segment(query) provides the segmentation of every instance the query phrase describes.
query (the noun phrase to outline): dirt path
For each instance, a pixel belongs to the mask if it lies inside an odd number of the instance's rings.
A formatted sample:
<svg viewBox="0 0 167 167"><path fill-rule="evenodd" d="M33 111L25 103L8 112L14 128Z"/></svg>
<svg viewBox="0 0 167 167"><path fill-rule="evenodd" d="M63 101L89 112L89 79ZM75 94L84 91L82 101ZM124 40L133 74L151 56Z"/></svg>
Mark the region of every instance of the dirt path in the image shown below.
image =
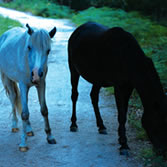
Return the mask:
<svg viewBox="0 0 167 167"><path fill-rule="evenodd" d="M119 148L117 137L117 115L114 98L110 96L105 96L103 90L101 91L100 98L100 104L101 113L108 131L108 135L102 135L98 134L94 113L89 96L91 85L80 78L79 89L79 93L80 93L77 107L77 111L79 131L76 133L69 132L71 112L71 101L70 97L71 95L70 76L67 61L67 41L74 28L69 20L63 20L43 19L45 18L31 16L23 13L4 9L5 8L0 8L0 14L18 20L23 24L28 23L32 26L45 28L49 30L55 26L56 26L58 31L53 42L52 51L49 57L49 69L46 84L47 82L47 103L49 111L49 117L52 131L57 141L57 145L49 145L46 140L46 136L44 132L44 124L43 119L39 111L39 106L37 98L37 94L35 88L31 88L29 95L29 101L30 119L35 135L36 136L28 138L28 145L30 149L27 153L23 153L18 150L18 146L20 142L20 132L16 134L11 133L11 119L10 115L11 107L9 101L6 96L4 91L0 91L0 98L1 96L0 105L1 109L0 126L0 167L60 167L137 167L142 167L143 165L138 163L133 156L127 159L127 158L119 155L118 147ZM0 90L2 90L2 85L0 81ZM19 121L19 126L21 129L21 121ZM131 150L133 155L135 150ZM131 142L128 143L131 147Z"/></svg>

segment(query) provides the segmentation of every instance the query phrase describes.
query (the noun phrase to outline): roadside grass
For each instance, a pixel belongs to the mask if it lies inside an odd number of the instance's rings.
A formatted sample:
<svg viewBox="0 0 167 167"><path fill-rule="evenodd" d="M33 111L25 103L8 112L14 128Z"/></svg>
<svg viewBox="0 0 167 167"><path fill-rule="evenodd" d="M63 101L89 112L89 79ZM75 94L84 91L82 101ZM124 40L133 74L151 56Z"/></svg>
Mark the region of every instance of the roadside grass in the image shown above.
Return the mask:
<svg viewBox="0 0 167 167"><path fill-rule="evenodd" d="M72 16L73 11L69 9L69 8L65 6L61 6L55 3L51 2L50 2L47 0L42 0L38 1L34 0L15 0L15 1L8 3L0 3L0 7L1 6L18 10L26 12L30 12L35 15L40 16L54 18L71 18Z"/></svg>
<svg viewBox="0 0 167 167"><path fill-rule="evenodd" d="M167 33L167 27L162 26L150 20L149 17L145 17L137 12L126 12L120 9L113 9L105 7L101 8L96 8L92 7L87 10L78 12L79 13L72 17L72 21L78 26L88 21L94 21L102 24L109 27L119 26L132 33L138 41L140 45L144 51L146 55L152 59L160 77L162 83L165 91L167 91ZM136 139L138 140L147 141L148 139L146 134L141 124L141 118L143 110L141 102L138 94L134 91L129 103L130 107L128 115L128 121L131 127L136 128ZM165 159L161 156L157 156L152 149L150 144L150 147L146 148L145 147L141 148L139 157L143 159L145 163L145 166L150 167L167 167L167 163ZM113 88L106 88L111 94L115 93Z"/></svg>
<svg viewBox="0 0 167 167"><path fill-rule="evenodd" d="M11 29L13 27L21 26L21 24L19 22L12 20L8 18L3 18L5 17L0 16L0 28L1 26L0 31L0 35L4 34L3 33L9 29Z"/></svg>

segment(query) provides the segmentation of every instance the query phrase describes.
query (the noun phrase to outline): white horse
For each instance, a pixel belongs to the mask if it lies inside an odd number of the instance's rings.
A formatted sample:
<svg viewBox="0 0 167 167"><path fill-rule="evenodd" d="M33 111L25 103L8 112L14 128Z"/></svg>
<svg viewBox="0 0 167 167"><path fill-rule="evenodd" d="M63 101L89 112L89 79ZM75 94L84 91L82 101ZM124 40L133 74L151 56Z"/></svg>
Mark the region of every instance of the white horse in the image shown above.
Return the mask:
<svg viewBox="0 0 167 167"><path fill-rule="evenodd" d="M45 129L47 136L48 143L55 144L56 142L53 136L52 136L48 118L48 111L45 98L45 79L47 72L47 65L48 55L50 51L51 47L51 38L55 36L56 30L55 26L49 33L43 29L36 30L32 29L28 24L26 26L28 30L19 27L13 28L4 33L0 38L0 70L1 74L2 82L12 105L13 120L12 127L12 132L16 132L18 131L16 111L20 111L23 125L23 131L21 137L21 142L19 146L20 151L27 151L28 149L26 142L27 136L33 136L33 132L29 121L28 98L28 91L31 86L36 86L42 114L44 118L45 124ZM18 89L17 82L19 86Z"/></svg>

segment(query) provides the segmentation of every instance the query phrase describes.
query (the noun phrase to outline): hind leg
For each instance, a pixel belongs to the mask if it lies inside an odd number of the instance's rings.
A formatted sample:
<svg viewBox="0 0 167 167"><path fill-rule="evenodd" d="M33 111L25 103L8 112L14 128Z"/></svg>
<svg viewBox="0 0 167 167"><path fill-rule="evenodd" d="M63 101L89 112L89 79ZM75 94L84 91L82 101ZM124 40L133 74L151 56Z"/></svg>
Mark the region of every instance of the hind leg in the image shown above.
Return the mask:
<svg viewBox="0 0 167 167"><path fill-rule="evenodd" d="M9 89L9 97L12 107L12 132L15 133L19 131L18 124L18 120L16 110L17 110L15 106L15 98L16 96L14 91L12 87L10 88Z"/></svg>
<svg viewBox="0 0 167 167"><path fill-rule="evenodd" d="M99 97L99 92L101 87L97 85L93 85L92 89L90 94L92 103L94 110L96 118L97 126L98 128L99 126L99 130L98 130L100 134L107 134L106 129L106 128L103 123L103 121L101 117L98 105Z"/></svg>
<svg viewBox="0 0 167 167"><path fill-rule="evenodd" d="M76 112L76 104L78 96L78 92L77 87L78 87L79 75L75 69L73 68L75 67L70 66L71 78L72 91L70 92L72 92L71 96L72 104L72 113L71 122L72 122L70 127L70 131L75 132L76 132L78 127L76 121L77 121Z"/></svg>
<svg viewBox="0 0 167 167"><path fill-rule="evenodd" d="M17 109L18 111L19 109L16 103L17 103L17 100L20 100L20 97L17 97L20 95L17 95L14 85L15 83L12 81L10 80L11 85L10 83L8 87L9 91L9 97L12 104L13 117L12 122L12 132L17 132L18 130L18 129L17 125L18 121L16 113ZM33 133L29 119L27 121L26 132L28 136L34 136L34 133ZM21 111L21 106L20 109ZM13 84L11 83L13 82Z"/></svg>
<svg viewBox="0 0 167 167"><path fill-rule="evenodd" d="M133 87L129 85L125 85L127 86L123 86L115 87L115 93L116 103L118 111L118 118L119 126L118 128L119 142L121 146L120 149L120 154L123 155L128 155L128 151L126 151L130 148L129 147L127 143L126 130L125 125L127 117L128 103L130 96L133 90Z"/></svg>
<svg viewBox="0 0 167 167"><path fill-rule="evenodd" d="M14 109L12 109L12 114L13 114L12 118L13 116L12 121L12 132L15 133L19 131L18 124L18 120L16 114L16 110Z"/></svg>
<svg viewBox="0 0 167 167"><path fill-rule="evenodd" d="M14 133L19 131L18 125L18 121L16 111L17 109L15 103L16 105L16 96L17 96L13 85L16 84L11 80L3 73L1 73L2 82L4 87L6 91L6 93L9 99L12 106L12 132L14 132Z"/></svg>

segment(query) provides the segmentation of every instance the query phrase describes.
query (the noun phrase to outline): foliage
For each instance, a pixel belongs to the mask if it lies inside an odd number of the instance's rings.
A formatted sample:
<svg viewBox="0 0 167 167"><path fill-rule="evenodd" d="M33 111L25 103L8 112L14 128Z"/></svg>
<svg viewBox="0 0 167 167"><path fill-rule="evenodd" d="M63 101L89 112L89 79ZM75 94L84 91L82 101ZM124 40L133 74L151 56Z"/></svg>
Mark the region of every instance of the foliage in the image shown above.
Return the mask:
<svg viewBox="0 0 167 167"><path fill-rule="evenodd" d="M5 7L12 8L18 10L30 12L35 15L46 17L59 18L70 18L72 15L72 10L65 6L61 6L55 3L50 2L47 0L42 0L38 1L34 0L15 0L15 1L8 3L1 3L0 5Z"/></svg>

